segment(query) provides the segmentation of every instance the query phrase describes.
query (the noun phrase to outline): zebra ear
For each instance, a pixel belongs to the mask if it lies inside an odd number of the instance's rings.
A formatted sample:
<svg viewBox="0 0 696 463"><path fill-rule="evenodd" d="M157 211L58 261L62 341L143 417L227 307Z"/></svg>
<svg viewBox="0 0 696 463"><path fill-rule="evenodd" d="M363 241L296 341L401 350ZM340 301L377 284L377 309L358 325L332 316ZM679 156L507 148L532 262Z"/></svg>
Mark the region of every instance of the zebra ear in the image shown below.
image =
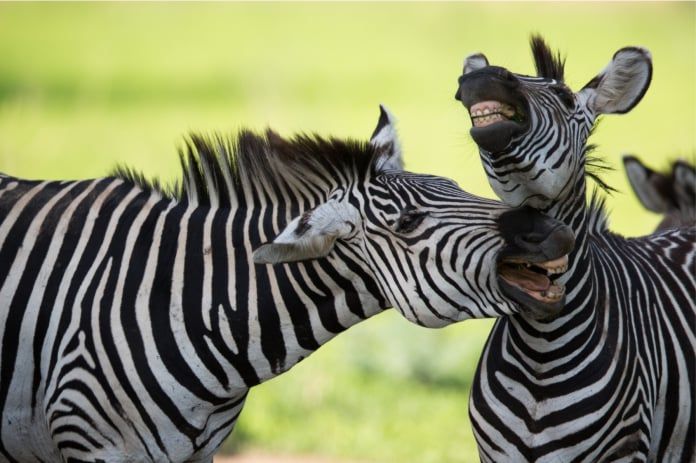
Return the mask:
<svg viewBox="0 0 696 463"><path fill-rule="evenodd" d="M403 170L403 161L401 149L395 127L395 117L384 105L380 105L380 116L376 127L370 139L370 144L380 149L381 153L376 165L376 171L389 170Z"/></svg>
<svg viewBox="0 0 696 463"><path fill-rule="evenodd" d="M293 219L279 235L270 243L262 245L253 252L253 261L258 264L273 264L306 260L318 258L328 255L337 240L350 236L356 228L357 218L357 210L349 204L332 199L321 205Z"/></svg>
<svg viewBox="0 0 696 463"><path fill-rule="evenodd" d="M650 85L652 74L652 57L647 49L636 47L626 47L617 51L609 65L586 85L582 91L593 92L594 96L590 103L592 108L597 114L626 113L639 103Z"/></svg>
<svg viewBox="0 0 696 463"><path fill-rule="evenodd" d="M474 71L487 67L490 64L484 54L478 53L468 56L465 58L463 68L463 74L467 74Z"/></svg>
<svg viewBox="0 0 696 463"><path fill-rule="evenodd" d="M673 178L673 187L675 194L675 198L679 206L688 206L692 208L696 205L696 170L695 166L690 164L683 160L679 160L674 163L672 176Z"/></svg>
<svg viewBox="0 0 696 463"><path fill-rule="evenodd" d="M671 204L669 190L671 187L669 179L665 176L650 169L641 163L641 161L635 157L630 155L624 155L623 161L627 176L630 184L639 200L644 207L649 210L658 213L664 213L669 210Z"/></svg>

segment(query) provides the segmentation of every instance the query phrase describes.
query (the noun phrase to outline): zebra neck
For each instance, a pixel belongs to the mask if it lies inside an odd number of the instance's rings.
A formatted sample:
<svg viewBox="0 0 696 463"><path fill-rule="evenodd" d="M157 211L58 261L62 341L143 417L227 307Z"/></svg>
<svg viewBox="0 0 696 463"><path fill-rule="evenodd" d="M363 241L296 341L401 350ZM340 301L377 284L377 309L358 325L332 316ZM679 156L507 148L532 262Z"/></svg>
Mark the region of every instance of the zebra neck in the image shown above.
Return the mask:
<svg viewBox="0 0 696 463"><path fill-rule="evenodd" d="M604 311L598 309L601 296L594 274L590 235L589 230L591 217L585 198L585 178L578 178L574 183L573 192L563 200L556 202L547 210L546 214L565 223L573 230L576 238L575 249L570 253L568 270L558 281L566 286L566 303L560 315L553 320L539 321L520 316L513 317L511 328L513 336L524 339L524 344L530 347L528 355L540 365L547 365L549 361L558 360L552 352L564 344L556 341L567 339L591 339L603 323Z"/></svg>
<svg viewBox="0 0 696 463"><path fill-rule="evenodd" d="M169 322L174 328L179 346L186 345L187 359L200 358L199 366L210 372L212 382L217 382L230 391L243 390L280 374L305 358L338 333L380 311L387 304L379 295L370 272L351 249L339 246L330 257L307 262L271 266L253 264L252 250L278 232L272 225L271 214L277 214L279 210L259 211L255 209L220 210L205 208L175 207L168 212L160 239L176 243L171 253L160 256L158 262L171 270L170 276L161 281L170 282Z"/></svg>

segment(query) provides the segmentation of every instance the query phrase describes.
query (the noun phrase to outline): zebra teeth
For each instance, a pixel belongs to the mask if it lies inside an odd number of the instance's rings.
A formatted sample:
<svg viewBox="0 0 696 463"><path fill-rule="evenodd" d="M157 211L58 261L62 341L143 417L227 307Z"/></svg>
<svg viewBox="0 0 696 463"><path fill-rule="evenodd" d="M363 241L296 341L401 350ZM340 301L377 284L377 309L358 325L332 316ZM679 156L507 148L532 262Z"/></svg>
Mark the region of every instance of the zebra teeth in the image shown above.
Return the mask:
<svg viewBox="0 0 696 463"><path fill-rule="evenodd" d="M565 294L565 287L561 285L552 284L548 289L539 293L541 299L545 299L549 301L557 301L561 299Z"/></svg>
<svg viewBox="0 0 696 463"><path fill-rule="evenodd" d="M536 263L534 265L543 269L550 275L559 274L566 272L568 268L568 261L569 263L568 255L565 255L559 258L549 261L544 262Z"/></svg>
<svg viewBox="0 0 696 463"><path fill-rule="evenodd" d="M507 120L515 116L515 109L510 105L493 100L492 100L475 103L470 109L470 114L474 127L484 127L500 121Z"/></svg>

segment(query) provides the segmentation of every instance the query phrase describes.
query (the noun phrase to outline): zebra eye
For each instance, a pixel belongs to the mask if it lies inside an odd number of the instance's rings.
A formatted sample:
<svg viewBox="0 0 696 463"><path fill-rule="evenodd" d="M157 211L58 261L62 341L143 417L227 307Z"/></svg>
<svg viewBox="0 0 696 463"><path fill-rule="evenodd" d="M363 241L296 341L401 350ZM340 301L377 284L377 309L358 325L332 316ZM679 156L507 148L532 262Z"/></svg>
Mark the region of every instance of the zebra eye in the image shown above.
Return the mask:
<svg viewBox="0 0 696 463"><path fill-rule="evenodd" d="M562 102L567 108L572 109L575 105L575 99L573 94L571 90L567 86L563 85L553 85L548 88L562 101Z"/></svg>
<svg viewBox="0 0 696 463"><path fill-rule="evenodd" d="M415 230L422 222L427 215L427 212L423 212L415 210L404 210L401 215L396 224L396 231L400 233L409 233Z"/></svg>

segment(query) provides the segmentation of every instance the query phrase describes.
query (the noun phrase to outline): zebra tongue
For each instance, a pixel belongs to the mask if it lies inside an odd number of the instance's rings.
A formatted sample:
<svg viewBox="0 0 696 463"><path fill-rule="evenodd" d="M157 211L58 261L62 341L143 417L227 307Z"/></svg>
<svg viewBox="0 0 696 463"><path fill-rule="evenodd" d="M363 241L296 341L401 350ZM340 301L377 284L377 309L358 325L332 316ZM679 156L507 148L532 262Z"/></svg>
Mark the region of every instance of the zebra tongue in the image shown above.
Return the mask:
<svg viewBox="0 0 696 463"><path fill-rule="evenodd" d="M527 268L519 267L505 266L499 269L499 275L507 280L507 281L528 291L533 291L537 292L546 291L551 285L551 281L546 276L526 269Z"/></svg>

